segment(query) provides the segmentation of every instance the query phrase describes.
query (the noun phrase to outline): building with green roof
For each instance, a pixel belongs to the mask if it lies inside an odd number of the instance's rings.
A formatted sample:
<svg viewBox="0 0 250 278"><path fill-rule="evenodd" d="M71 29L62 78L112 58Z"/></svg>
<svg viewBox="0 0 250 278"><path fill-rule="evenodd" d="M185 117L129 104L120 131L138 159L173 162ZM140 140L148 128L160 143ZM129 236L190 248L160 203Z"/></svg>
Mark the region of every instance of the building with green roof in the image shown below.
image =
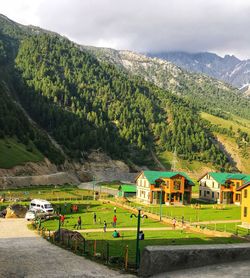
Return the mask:
<svg viewBox="0 0 250 278"><path fill-rule="evenodd" d="M159 171L147 171L149 170L141 172L136 179L137 191L136 196L139 201L145 203L151 204L164 203L168 205L173 204L187 204L191 202L192 186L194 186L193 181L189 178L187 174L183 172Z"/></svg>
<svg viewBox="0 0 250 278"><path fill-rule="evenodd" d="M250 175L241 173L228 173L212 172L207 173L199 179L199 195L201 199L204 199L210 202L228 204L236 204L240 205L241 199L241 192L237 191L237 189L250 181Z"/></svg>
<svg viewBox="0 0 250 278"><path fill-rule="evenodd" d="M120 185L118 193L117 192L118 197L135 197L136 195L136 185L128 184L122 184L124 185Z"/></svg>

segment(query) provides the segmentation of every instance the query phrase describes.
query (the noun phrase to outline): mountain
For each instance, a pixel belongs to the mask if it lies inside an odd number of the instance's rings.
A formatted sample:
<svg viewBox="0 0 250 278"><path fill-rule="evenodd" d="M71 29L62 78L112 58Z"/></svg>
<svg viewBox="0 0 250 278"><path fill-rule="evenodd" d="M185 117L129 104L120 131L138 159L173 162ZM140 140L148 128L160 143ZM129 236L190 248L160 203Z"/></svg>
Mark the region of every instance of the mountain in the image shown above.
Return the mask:
<svg viewBox="0 0 250 278"><path fill-rule="evenodd" d="M237 88L242 88L250 84L250 60L241 60L236 57L232 55L225 55L223 58L213 53L206 52L202 53L173 52L164 52L162 53L149 53L148 56L151 57L155 57L169 61L188 71L192 72L205 74L209 76L225 82Z"/></svg>
<svg viewBox="0 0 250 278"><path fill-rule="evenodd" d="M130 74L140 76L146 80L164 89L189 101L201 112L199 120L205 120L216 139L214 142L217 142L230 161L238 167L242 171L248 172L250 169L247 162L250 154L250 149L249 138L250 134L249 125L249 100L242 97L242 93L236 90L222 82L201 74L192 74L184 70L170 62L162 59L153 58L129 51L119 51L112 49L81 46L81 48L87 49L93 53L100 61L111 63ZM188 163L179 156L177 166L185 170L200 173L201 169L210 169L203 164L197 161L189 162ZM159 157L163 164L169 166L175 159L172 153L167 151L159 152ZM170 123L173 117L169 117L168 120ZM249 93L246 90L244 94ZM246 139L243 139L244 135Z"/></svg>
<svg viewBox="0 0 250 278"><path fill-rule="evenodd" d="M249 101L242 97L242 95L240 91L222 82L203 74L191 73L166 60L155 58L151 58L144 55L129 51L124 51L105 48L100 48L88 46L81 46L81 49L85 49L93 53L100 61L113 64L118 68L128 73L133 76L139 76L147 81L156 85L164 90L186 99L194 105L197 109L227 118L230 117L230 114L234 114L248 118L250 118L249 111L250 108ZM231 103L230 107L227 103Z"/></svg>
<svg viewBox="0 0 250 278"><path fill-rule="evenodd" d="M12 115L8 108L1 115L0 123L4 126L1 136L5 140L20 140L24 146L34 145L43 156L51 159L56 158L55 163L62 164L65 158L73 163L84 163L91 151L96 150L104 152L114 159L124 160L129 166L138 165L157 166L157 156L165 152L177 154L178 158L185 161L202 163L217 169L236 169L235 163L221 146L214 133L214 126L201 116L202 110L229 120L232 114L249 119L249 101L241 97L239 92L221 82L200 74L191 74L166 61L150 58L131 52L100 49L80 46L57 34L31 26L22 26L0 15L0 64L1 72L0 79L4 93L0 95L0 102L8 99L11 105L17 108ZM239 142L248 142L248 136L237 134ZM7 126L17 122L10 133ZM37 143L37 138L41 138L42 144ZM31 130L35 133L34 137Z"/></svg>

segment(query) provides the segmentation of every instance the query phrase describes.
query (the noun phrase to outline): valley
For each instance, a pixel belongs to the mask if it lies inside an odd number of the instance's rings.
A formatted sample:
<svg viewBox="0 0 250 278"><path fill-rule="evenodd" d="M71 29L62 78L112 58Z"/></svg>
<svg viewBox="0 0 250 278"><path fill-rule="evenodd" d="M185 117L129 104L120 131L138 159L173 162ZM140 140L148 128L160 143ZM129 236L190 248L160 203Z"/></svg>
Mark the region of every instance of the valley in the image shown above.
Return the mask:
<svg viewBox="0 0 250 278"><path fill-rule="evenodd" d="M90 154L96 151L107 156L117 165L116 160L126 164L130 172L135 172L144 167L151 169L163 168L172 169L173 155L176 151L176 167L188 171L194 178L209 170L238 171L248 170L246 163L249 155L250 101L244 98L239 91L222 82L201 74L188 73L171 62L156 58L152 58L130 51L120 51L112 49L90 47L78 45L59 35L45 30L21 25L1 16L0 40L1 48L0 70L3 74L0 79L1 98L0 123L1 130L0 135L0 169L10 169L16 166L23 166L22 174L40 175L44 171L25 169L26 163L50 164L44 174L66 171L74 172L77 178L82 175L88 179L93 175L93 168L86 168L91 161ZM102 172L105 173L105 157L102 161Z"/></svg>

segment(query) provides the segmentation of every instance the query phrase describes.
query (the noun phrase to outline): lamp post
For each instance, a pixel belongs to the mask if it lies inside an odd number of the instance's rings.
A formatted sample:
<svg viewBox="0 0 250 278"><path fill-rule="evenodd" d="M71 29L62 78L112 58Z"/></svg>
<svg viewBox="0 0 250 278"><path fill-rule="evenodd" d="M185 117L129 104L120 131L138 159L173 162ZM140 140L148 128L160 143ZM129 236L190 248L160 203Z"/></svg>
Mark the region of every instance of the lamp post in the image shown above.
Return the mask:
<svg viewBox="0 0 250 278"><path fill-rule="evenodd" d="M162 186L159 188L161 189L160 194L160 221L162 221Z"/></svg>
<svg viewBox="0 0 250 278"><path fill-rule="evenodd" d="M93 175L93 200L95 200L95 177Z"/></svg>
<svg viewBox="0 0 250 278"><path fill-rule="evenodd" d="M137 270L139 268L140 260L140 255L139 240L140 226L140 222L141 218L147 218L147 215L142 215L141 217L141 208L138 208L138 215L134 214L134 213L130 215L130 218L135 217L138 219L137 224L137 230L136 247L136 266Z"/></svg>
<svg viewBox="0 0 250 278"><path fill-rule="evenodd" d="M59 243L61 239L60 231L61 227L61 216L59 213L58 218L58 229L59 239Z"/></svg>

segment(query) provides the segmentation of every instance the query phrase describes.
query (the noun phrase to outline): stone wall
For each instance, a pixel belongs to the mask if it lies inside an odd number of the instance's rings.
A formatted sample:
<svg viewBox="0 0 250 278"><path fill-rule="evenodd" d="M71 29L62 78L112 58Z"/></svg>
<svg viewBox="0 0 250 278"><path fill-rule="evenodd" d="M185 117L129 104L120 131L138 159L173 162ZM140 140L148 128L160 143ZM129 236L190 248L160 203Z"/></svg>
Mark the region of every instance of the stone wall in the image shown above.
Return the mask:
<svg viewBox="0 0 250 278"><path fill-rule="evenodd" d="M178 246L150 246L145 248L142 255L140 268L139 271L139 276L144 277L149 277L156 274L168 272L170 271L188 268L193 268L208 265L237 261L245 260L249 260L250 256L250 243L243 243L241 244L229 244L207 245Z"/></svg>

